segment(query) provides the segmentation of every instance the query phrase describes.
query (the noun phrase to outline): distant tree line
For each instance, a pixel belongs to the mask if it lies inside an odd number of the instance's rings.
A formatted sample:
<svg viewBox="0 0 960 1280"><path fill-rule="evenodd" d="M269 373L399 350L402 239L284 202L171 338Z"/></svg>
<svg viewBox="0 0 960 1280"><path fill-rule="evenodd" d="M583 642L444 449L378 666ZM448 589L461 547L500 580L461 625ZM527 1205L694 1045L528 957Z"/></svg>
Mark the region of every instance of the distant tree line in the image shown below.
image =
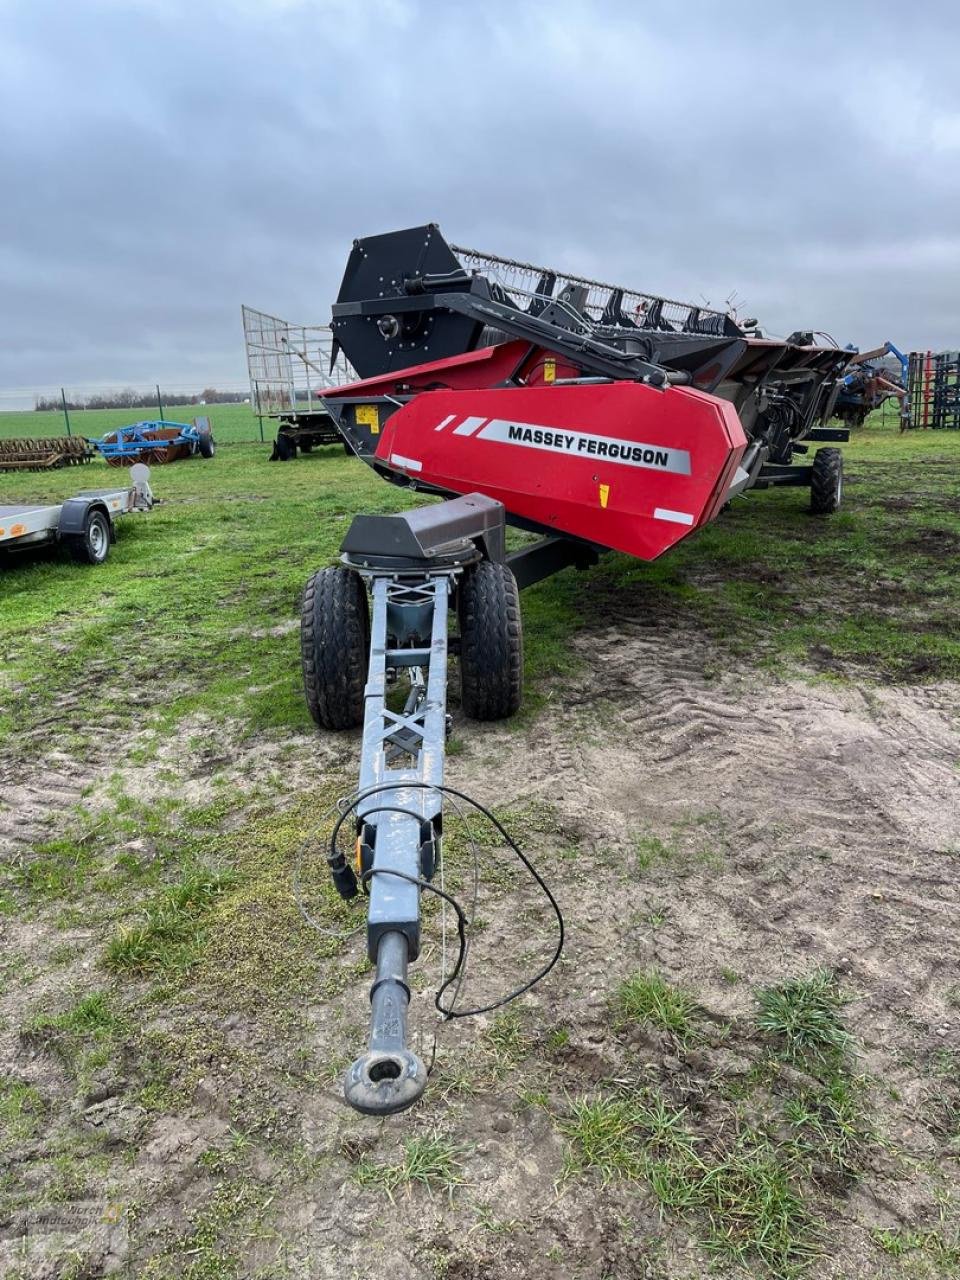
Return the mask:
<svg viewBox="0 0 960 1280"><path fill-rule="evenodd" d="M157 391L141 392L129 389L92 394L84 397L68 398L66 402L68 410L97 409L157 409ZM248 399L249 393L241 391L224 391L209 387L196 394L180 393L161 391L163 406L170 406L221 403L239 403ZM61 410L63 403L60 397L36 395L35 400L35 411Z"/></svg>

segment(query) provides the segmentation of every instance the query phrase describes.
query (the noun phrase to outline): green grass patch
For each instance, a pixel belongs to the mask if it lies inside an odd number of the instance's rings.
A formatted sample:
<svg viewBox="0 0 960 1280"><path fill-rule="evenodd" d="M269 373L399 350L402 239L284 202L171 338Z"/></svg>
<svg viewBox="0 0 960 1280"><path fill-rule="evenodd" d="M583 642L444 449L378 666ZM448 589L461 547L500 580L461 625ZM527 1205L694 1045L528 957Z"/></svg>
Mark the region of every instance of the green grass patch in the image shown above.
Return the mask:
<svg viewBox="0 0 960 1280"><path fill-rule="evenodd" d="M662 1206L703 1224L702 1238L706 1249L745 1266L756 1264L767 1274L781 1277L795 1273L817 1255L820 1225L804 1201L796 1173L765 1134L742 1126L722 1141L708 1142L693 1133L685 1111L671 1106L652 1091L629 1096L575 1100L560 1128L571 1142L564 1173L567 1178L594 1169L605 1183L617 1179L644 1181Z"/></svg>
<svg viewBox="0 0 960 1280"><path fill-rule="evenodd" d="M107 943L105 965L114 972L139 974L184 969L197 958L205 936L206 918L215 900L235 883L236 877L232 871L200 868L186 874L180 882L164 890L146 911L144 923L123 928Z"/></svg>
<svg viewBox="0 0 960 1280"><path fill-rule="evenodd" d="M88 873L95 860L94 851L86 844L71 838L59 838L37 843L30 857L21 859L12 872L13 881L34 900L74 897L83 887Z"/></svg>
<svg viewBox="0 0 960 1280"><path fill-rule="evenodd" d="M845 1195L860 1172L873 1134L866 1115L868 1081L851 1070L854 1042L839 1018L845 999L830 975L819 970L808 978L792 980L757 992L758 1019L764 1034L774 1037L776 1053L764 1047L749 1071L689 1111L655 1088L638 1086L574 1099L557 1123L568 1141L564 1178L595 1172L602 1182L621 1180L646 1184L661 1206L691 1220L706 1248L754 1273L780 1278L801 1274L822 1251L824 1235L820 1213L824 1197ZM666 1031L683 1047L697 1035L698 1006L692 996L671 984L655 969L633 975L619 988L615 1002L616 1025L622 1029L636 1023ZM756 1034L744 1027L745 1037L755 1046ZM727 1029L736 1042L742 1036L735 1027Z"/></svg>
<svg viewBox="0 0 960 1280"><path fill-rule="evenodd" d="M839 989L834 976L825 970L818 970L809 977L794 979L759 991L756 997L758 1009L756 1023L760 1031L774 1038L786 1058L790 1061L803 1064L811 1060L838 1060L850 1047L850 1037L840 1018L840 1011L849 1000Z"/></svg>
<svg viewBox="0 0 960 1280"><path fill-rule="evenodd" d="M126 1015L117 1009L113 1000L106 992L96 991L87 994L59 1013L38 1011L21 1027L21 1039L29 1046L54 1054L81 1091L87 1088L96 1071L117 1057L123 1044L130 1038L131 1025Z"/></svg>
<svg viewBox="0 0 960 1280"><path fill-rule="evenodd" d="M903 1260L910 1269L909 1274L931 1278L960 1275L960 1234L954 1229L875 1228L872 1232L872 1238L879 1248L889 1257Z"/></svg>
<svg viewBox="0 0 960 1280"><path fill-rule="evenodd" d="M783 1114L794 1132L798 1156L814 1174L844 1180L856 1177L861 1167L863 1149L873 1134L864 1119L865 1080L840 1069L818 1087L802 1090L784 1103Z"/></svg>
<svg viewBox="0 0 960 1280"><path fill-rule="evenodd" d="M41 1126L46 1109L42 1096L35 1087L10 1076L0 1077L0 1134L5 1145L27 1140L35 1136Z"/></svg>
<svg viewBox="0 0 960 1280"><path fill-rule="evenodd" d="M482 1034L481 1041L483 1047L489 1051L498 1072L503 1073L515 1068L528 1054L532 1047L532 1041L525 1027L521 1008L513 1002L495 1014L491 1023Z"/></svg>
<svg viewBox="0 0 960 1280"><path fill-rule="evenodd" d="M656 863L669 861L676 856L677 850L675 843L668 844L659 837L652 835L638 835L633 837L633 848L636 867L641 871L647 870Z"/></svg>
<svg viewBox="0 0 960 1280"><path fill-rule="evenodd" d="M418 1185L430 1192L439 1191L451 1198L455 1189L464 1183L462 1160L463 1149L451 1140L437 1133L410 1138L404 1142L400 1161L390 1163L380 1163L363 1154L352 1176L361 1187L377 1187L385 1191L389 1197L400 1187Z"/></svg>
<svg viewBox="0 0 960 1280"><path fill-rule="evenodd" d="M721 865L727 845L727 837L722 818L715 812L690 814L674 824L672 830L666 838L652 832L642 831L633 833L630 838L633 855L633 864L638 872L643 873L660 866L668 866L678 875L685 876L697 870L716 868Z"/></svg>
<svg viewBox="0 0 960 1280"><path fill-rule="evenodd" d="M142 1264L137 1273L141 1280L236 1280L247 1274L243 1260L244 1249L255 1236L265 1234L265 1214L273 1198L264 1188L243 1178L227 1178L220 1183L204 1205L193 1216L189 1231L167 1250Z"/></svg>
<svg viewBox="0 0 960 1280"><path fill-rule="evenodd" d="M329 999L370 968L364 952L348 964L339 962L348 939L364 923L363 898L349 905L340 899L329 878L322 839L305 839L318 819L347 788L341 778L334 778L299 804L280 810L270 807L254 808L240 828L222 835L207 837L200 848L215 851L237 871L236 881L216 899L207 915L204 951L190 978L218 1007L255 1010L259 1018L298 1018L304 999ZM303 845L305 850L299 890L306 908L323 932L317 933L305 922L293 893L293 871Z"/></svg>
<svg viewBox="0 0 960 1280"><path fill-rule="evenodd" d="M697 1005L693 997L682 989L668 982L662 974L655 970L648 970L634 975L620 985L614 1001L615 1010L621 1025L634 1024L666 1031L679 1042L686 1043L695 1038Z"/></svg>
<svg viewBox="0 0 960 1280"><path fill-rule="evenodd" d="M61 1032L78 1036L112 1034L122 1026L122 1020L113 1008L108 995L104 992L93 992L81 998L75 1005L56 1015L38 1014L27 1025L27 1029L34 1033Z"/></svg>

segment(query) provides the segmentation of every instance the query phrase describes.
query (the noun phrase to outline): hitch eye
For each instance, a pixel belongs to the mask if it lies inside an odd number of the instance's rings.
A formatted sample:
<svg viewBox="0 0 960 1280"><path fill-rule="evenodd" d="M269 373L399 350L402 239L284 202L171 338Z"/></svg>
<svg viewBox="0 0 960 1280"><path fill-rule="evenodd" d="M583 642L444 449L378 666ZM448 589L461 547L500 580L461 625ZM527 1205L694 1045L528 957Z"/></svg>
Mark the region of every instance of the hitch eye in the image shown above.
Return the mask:
<svg viewBox="0 0 960 1280"><path fill-rule="evenodd" d="M369 1079L376 1084L385 1080L394 1080L400 1077L402 1070L401 1062L393 1058L383 1058L373 1063L368 1070Z"/></svg>

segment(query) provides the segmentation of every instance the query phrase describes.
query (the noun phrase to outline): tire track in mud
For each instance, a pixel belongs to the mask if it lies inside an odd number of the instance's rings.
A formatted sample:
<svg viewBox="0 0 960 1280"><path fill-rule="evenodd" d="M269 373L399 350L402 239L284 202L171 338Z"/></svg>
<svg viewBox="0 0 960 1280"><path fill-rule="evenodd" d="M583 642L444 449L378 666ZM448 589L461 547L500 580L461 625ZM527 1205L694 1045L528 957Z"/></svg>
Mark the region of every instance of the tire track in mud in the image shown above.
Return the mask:
<svg viewBox="0 0 960 1280"><path fill-rule="evenodd" d="M78 777L76 769L68 756L51 754L42 766L32 763L25 767L15 761L0 766L0 859L8 859L21 850L51 838L64 815L72 811L80 804L86 785L87 777Z"/></svg>
<svg viewBox="0 0 960 1280"><path fill-rule="evenodd" d="M118 779L127 793L144 799L155 793L168 793L172 784L185 807L207 799L209 776L218 773L244 791L276 770L283 774L283 789L291 793L314 786L319 775L348 769L347 761L356 754L355 744L343 737L327 740L299 733L255 739L246 738L233 724L199 720L186 722L162 744L145 764L130 764L130 754L143 739L143 730L105 723L84 726L86 744L81 754L73 756L55 749L25 761L11 754L14 744L8 744L6 758L0 755L0 862L9 864L41 844L70 830L79 818L78 808L95 812L107 801L108 784ZM175 782L157 780L163 767L178 774ZM207 738L207 747L190 741L195 736ZM283 757L299 746L294 763Z"/></svg>
<svg viewBox="0 0 960 1280"><path fill-rule="evenodd" d="M601 945L624 972L642 953L675 971L677 979L723 1001L722 968L765 982L822 965L838 967L865 996L858 1009L867 1043L904 1045L917 1028L950 1018L945 993L960 962L956 925L960 863L960 690L955 685L882 687L782 679L731 670L705 637L671 620L668 632L616 615L602 632L584 633L575 641L586 659L586 672L573 682L530 756L501 783L512 794L524 786L547 795L576 829L596 833L596 846L619 842L621 857L616 907L609 908ZM702 865L670 860L640 868L631 853L631 840L645 833L684 844L698 819L707 823L718 854ZM670 926L649 931L637 955L625 955L622 921L646 910L654 899ZM579 894L571 909L592 932L595 915ZM911 1011L911 1026L889 1027L890 1007Z"/></svg>

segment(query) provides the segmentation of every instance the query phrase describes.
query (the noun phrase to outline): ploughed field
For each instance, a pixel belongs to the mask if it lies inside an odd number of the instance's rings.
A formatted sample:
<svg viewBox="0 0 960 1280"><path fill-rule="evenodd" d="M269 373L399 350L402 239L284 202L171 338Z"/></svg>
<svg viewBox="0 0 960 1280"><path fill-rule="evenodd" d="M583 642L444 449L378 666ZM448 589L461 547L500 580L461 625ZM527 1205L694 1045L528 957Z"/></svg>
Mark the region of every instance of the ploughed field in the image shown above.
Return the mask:
<svg viewBox="0 0 960 1280"><path fill-rule="evenodd" d="M341 1102L338 1075L365 1042L368 981L359 907L341 904L326 881L320 844L333 802L355 786L360 736L316 733L299 690L298 595L309 572L332 561L352 514L415 503L335 448L270 465L267 445L227 443L215 457L154 469L155 511L124 520L107 564L92 569L40 554L0 569L0 1260L8 1276L485 1278L758 1276L871 1277L960 1275L960 947L957 922L960 863L960 439L945 432L900 436L876 418L847 449L845 510L829 520L809 516L803 490L752 494L656 565L613 556L585 575L569 571L524 593L527 703L515 722L480 726L461 717L452 665L448 782L491 806L551 883L567 920L565 959L541 986L496 1016L438 1025L431 1004L443 961L439 911L426 902L427 946L414 972L413 1027L433 1074L422 1105L384 1123L358 1117ZM503 848L450 815L445 832L446 887L471 904L474 852L482 870L466 999L496 995L536 968L552 947L551 917ZM0 499L56 498L106 479L100 460L81 470L0 477ZM321 934L299 914L292 886L302 850L301 896Z"/></svg>

